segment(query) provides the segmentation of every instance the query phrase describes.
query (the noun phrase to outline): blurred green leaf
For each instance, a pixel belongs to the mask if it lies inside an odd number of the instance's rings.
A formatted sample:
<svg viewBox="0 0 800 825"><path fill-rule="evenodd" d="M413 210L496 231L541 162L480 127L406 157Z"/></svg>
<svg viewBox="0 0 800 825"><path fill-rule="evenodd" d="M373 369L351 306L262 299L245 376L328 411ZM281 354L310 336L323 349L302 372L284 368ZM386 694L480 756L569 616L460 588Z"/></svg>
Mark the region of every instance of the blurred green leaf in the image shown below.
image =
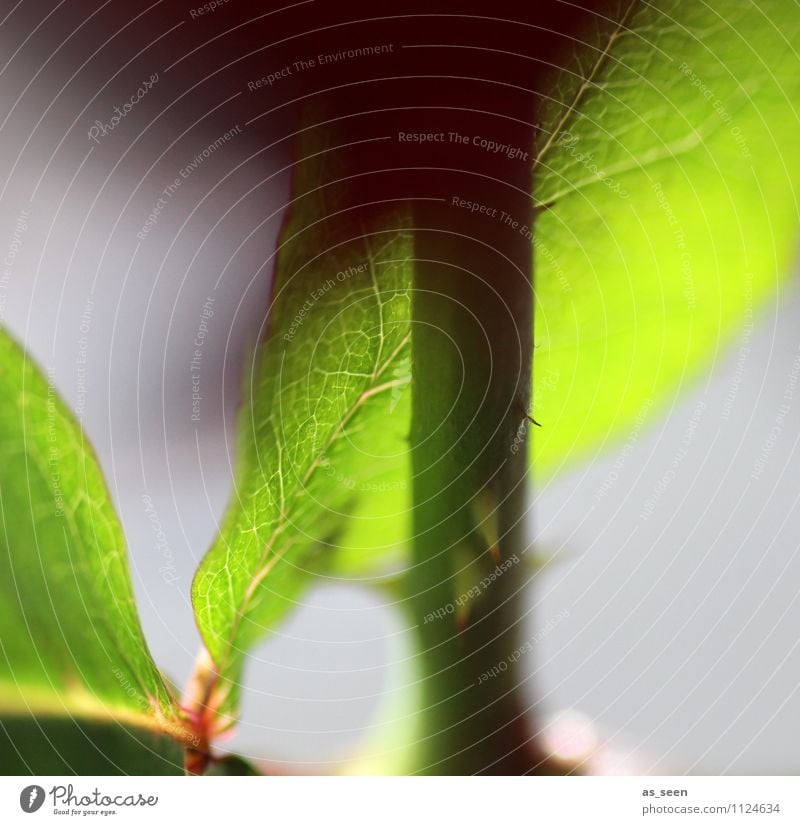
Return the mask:
<svg viewBox="0 0 800 825"><path fill-rule="evenodd" d="M544 475L606 445L611 437L627 432L721 356L727 339L747 328L759 303L776 292L777 279L789 270L798 226L796 192L800 170L797 105L800 101L800 16L796 5L778 0L715 0L699 4L668 0L651 3L626 0L597 24L554 77L554 92L543 108L534 193L542 212L535 229L536 297L534 375L534 413L543 426L534 437L534 467Z"/></svg>
<svg viewBox="0 0 800 825"><path fill-rule="evenodd" d="M124 539L99 468L81 430L49 381L4 331L0 330L0 541L0 718L4 725L50 723L63 717L74 717L77 723L108 723L109 729L126 725L182 737L186 734L181 716L150 655L140 627L128 569Z"/></svg>
<svg viewBox="0 0 800 825"><path fill-rule="evenodd" d="M233 755L218 759L212 762L205 774L207 776L261 776L261 772L256 769L252 763L239 756Z"/></svg>

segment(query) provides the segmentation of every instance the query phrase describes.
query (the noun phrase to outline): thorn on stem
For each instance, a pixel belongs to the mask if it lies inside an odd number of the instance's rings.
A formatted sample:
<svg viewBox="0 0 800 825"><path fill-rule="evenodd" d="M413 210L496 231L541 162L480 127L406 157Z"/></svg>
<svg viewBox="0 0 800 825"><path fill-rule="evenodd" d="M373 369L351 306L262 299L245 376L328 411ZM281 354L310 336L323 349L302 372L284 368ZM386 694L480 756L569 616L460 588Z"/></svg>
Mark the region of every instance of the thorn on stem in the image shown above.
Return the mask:
<svg viewBox="0 0 800 825"><path fill-rule="evenodd" d="M542 426L528 411L526 407L521 401L517 401L518 408L525 419L533 423L535 426L540 427Z"/></svg>

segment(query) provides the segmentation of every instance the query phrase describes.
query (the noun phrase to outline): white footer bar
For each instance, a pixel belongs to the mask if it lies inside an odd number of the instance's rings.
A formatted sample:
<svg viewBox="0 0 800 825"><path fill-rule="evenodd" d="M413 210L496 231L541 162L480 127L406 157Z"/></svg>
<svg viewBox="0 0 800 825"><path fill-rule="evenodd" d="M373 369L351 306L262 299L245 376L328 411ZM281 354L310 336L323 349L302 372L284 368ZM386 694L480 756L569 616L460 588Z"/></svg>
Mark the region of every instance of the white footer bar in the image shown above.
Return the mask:
<svg viewBox="0 0 800 825"><path fill-rule="evenodd" d="M466 825L473 823L517 825L549 825L651 823L740 823L744 825L800 823L800 779L789 777L551 777L543 778L463 777L217 777L195 778L169 777L72 777L0 777L0 823L73 820L96 821L234 825L240 822L323 825Z"/></svg>

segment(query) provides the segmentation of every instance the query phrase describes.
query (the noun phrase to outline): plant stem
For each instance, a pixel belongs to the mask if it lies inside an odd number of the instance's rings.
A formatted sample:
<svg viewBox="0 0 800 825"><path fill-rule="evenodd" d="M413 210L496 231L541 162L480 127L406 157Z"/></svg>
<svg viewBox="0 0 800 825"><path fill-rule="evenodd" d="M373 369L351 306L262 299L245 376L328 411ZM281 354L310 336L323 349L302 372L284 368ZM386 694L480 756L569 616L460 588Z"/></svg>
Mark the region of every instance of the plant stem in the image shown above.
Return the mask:
<svg viewBox="0 0 800 825"><path fill-rule="evenodd" d="M424 683L423 734L426 738L424 769L433 773L526 773L536 771L541 759L534 746L517 664L524 564L517 564L528 550L527 451L525 447L530 399L532 346L532 295L530 238L518 240L501 225L467 216L455 226L451 212L442 217L447 229L438 231L437 206L427 208L418 236L413 311L413 388L412 449L414 476L414 557L410 594L420 642L419 664ZM494 570L496 578L469 597L469 581L479 581ZM517 197L517 214L524 215L530 206ZM454 605L466 605L460 616Z"/></svg>

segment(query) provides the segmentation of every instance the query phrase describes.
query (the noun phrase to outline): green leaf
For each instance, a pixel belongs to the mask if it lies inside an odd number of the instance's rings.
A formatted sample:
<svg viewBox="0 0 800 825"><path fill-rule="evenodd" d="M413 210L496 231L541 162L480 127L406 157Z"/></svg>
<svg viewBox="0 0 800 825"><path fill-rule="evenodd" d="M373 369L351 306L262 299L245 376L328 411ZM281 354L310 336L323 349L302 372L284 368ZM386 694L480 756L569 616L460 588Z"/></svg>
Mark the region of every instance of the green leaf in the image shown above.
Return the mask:
<svg viewBox="0 0 800 825"><path fill-rule="evenodd" d="M100 722L62 717L38 718L13 716L0 720L0 775L119 775L184 775L183 747L172 739L144 728L107 721Z"/></svg>
<svg viewBox="0 0 800 825"><path fill-rule="evenodd" d="M239 756L233 755L218 759L212 762L205 774L207 776L258 776L263 775L250 762Z"/></svg>
<svg viewBox="0 0 800 825"><path fill-rule="evenodd" d="M544 475L607 444L610 437L628 431L718 357L725 342L752 321L754 307L775 291L778 278L789 270L798 217L795 195L800 174L800 153L797 148L800 59L795 49L800 37L800 17L793 2L716 0L704 3L626 1L599 23L556 76L550 100L543 106L534 190L537 203L545 209L536 223L535 416L543 425L534 438L535 468Z"/></svg>
<svg viewBox="0 0 800 825"><path fill-rule="evenodd" d="M49 381L4 331L0 330L0 539L0 719L5 725L42 723L46 728L71 716L79 723L135 727L169 734L178 739L188 736L183 719L150 655L139 623L128 569L124 539L99 468L81 430Z"/></svg>
<svg viewBox="0 0 800 825"><path fill-rule="evenodd" d="M314 576L331 570L334 555L339 555L339 572L369 568L369 560L397 548L406 536L408 463L406 444L409 414L408 399L410 240L402 215L339 233L328 219L334 212L315 182L320 160L317 152L300 169L296 182L297 198L283 231L273 288L268 335L246 380L246 400L240 422L239 466L233 497L218 538L199 567L193 586L193 600L199 628L222 682L215 687L216 703L226 710L234 709L240 671L246 651L291 608Z"/></svg>

